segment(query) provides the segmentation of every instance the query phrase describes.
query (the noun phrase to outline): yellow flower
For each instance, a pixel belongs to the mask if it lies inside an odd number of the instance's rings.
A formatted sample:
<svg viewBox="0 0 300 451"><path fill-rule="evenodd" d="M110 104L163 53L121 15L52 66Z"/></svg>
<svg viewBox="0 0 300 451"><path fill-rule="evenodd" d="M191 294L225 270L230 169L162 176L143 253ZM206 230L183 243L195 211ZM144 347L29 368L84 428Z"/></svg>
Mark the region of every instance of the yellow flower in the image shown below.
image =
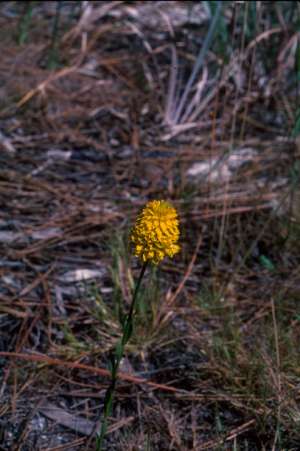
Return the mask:
<svg viewBox="0 0 300 451"><path fill-rule="evenodd" d="M135 255L141 258L143 262L150 261L157 264L166 256L172 257L181 249L177 243L179 238L179 224L176 209L166 201L155 200L147 203L147 204L139 215L133 228L131 234L131 240L135 247Z"/></svg>

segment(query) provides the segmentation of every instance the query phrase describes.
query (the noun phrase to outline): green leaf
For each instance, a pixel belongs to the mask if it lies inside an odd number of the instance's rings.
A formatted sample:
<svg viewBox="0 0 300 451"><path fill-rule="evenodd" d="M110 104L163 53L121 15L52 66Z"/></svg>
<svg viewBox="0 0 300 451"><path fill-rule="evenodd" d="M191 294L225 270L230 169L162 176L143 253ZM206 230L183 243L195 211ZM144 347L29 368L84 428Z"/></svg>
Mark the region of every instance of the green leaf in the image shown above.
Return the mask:
<svg viewBox="0 0 300 451"><path fill-rule="evenodd" d="M267 257L264 255L260 255L259 260L262 266L266 269L270 271L274 271L275 270L275 266L271 260Z"/></svg>

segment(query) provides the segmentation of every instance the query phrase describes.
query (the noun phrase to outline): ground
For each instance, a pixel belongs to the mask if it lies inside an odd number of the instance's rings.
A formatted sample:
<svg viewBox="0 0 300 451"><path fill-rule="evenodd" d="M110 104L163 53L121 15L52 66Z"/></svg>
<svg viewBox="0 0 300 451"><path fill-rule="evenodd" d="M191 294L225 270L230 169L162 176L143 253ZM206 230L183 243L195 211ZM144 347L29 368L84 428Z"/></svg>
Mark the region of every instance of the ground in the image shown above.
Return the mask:
<svg viewBox="0 0 300 451"><path fill-rule="evenodd" d="M122 332L122 317L127 313L141 264L133 255L128 236L137 214L149 199L167 199L180 212L180 253L156 266L150 264L143 281L132 336L123 358L104 450L292 450L300 449L299 347L300 329L300 218L299 21L300 15L298 2L225 2L164 2L2 2L0 13L0 203L0 302L0 450L96 450L95 435L101 423L105 393L110 381L109 359Z"/></svg>

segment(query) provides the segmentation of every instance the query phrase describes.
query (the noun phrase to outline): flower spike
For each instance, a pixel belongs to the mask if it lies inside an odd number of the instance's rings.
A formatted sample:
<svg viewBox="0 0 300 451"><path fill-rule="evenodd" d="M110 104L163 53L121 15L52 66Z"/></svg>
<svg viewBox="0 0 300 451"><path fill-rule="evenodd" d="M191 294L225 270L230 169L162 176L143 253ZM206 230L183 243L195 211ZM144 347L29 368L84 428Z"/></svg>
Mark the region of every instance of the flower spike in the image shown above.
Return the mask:
<svg viewBox="0 0 300 451"><path fill-rule="evenodd" d="M173 257L181 248L177 243L179 238L179 223L176 209L171 204L166 201L160 200L155 200L147 203L147 204L139 215L133 228L131 234L131 240L135 247L134 252L143 262L150 261L157 265L165 256Z"/></svg>

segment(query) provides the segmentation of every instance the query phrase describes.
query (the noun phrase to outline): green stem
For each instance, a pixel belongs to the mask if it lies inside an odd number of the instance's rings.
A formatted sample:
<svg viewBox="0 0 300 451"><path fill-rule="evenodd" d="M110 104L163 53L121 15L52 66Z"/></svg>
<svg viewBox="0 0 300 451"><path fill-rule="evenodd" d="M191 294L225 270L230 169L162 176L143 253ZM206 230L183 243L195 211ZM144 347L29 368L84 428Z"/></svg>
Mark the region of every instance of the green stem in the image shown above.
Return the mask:
<svg viewBox="0 0 300 451"><path fill-rule="evenodd" d="M143 265L135 288L132 301L130 307L129 312L124 322L123 329L123 334L121 340L117 344L114 355L111 362L111 382L108 388L105 396L104 405L104 410L103 417L100 434L97 436L96 443L96 451L101 451L104 437L107 431L108 417L111 415L112 409L113 398L115 390L120 363L123 356L125 347L131 337L133 329L133 317L135 312L139 289L144 275L147 267L148 262L146 261Z"/></svg>
<svg viewBox="0 0 300 451"><path fill-rule="evenodd" d="M133 315L135 310L138 292L145 272L147 267L148 261L144 262L144 263L142 268L136 285L135 288L132 301L128 315L125 320L124 325L124 332L130 323L132 326ZM122 341L123 344L125 345L128 341L129 340L131 335L126 339L125 334L123 334Z"/></svg>
<svg viewBox="0 0 300 451"><path fill-rule="evenodd" d="M28 37L28 32L33 13L34 2L32 1L28 1L25 5L24 11L20 20L19 27L19 32L17 40L19 45L23 45L26 41Z"/></svg>
<svg viewBox="0 0 300 451"><path fill-rule="evenodd" d="M57 53L58 47L57 43L59 27L59 22L61 13L62 3L61 1L58 1L56 7L56 12L54 20L54 25L53 23L51 42L48 57L47 67L50 69L55 69L58 65L58 57Z"/></svg>

